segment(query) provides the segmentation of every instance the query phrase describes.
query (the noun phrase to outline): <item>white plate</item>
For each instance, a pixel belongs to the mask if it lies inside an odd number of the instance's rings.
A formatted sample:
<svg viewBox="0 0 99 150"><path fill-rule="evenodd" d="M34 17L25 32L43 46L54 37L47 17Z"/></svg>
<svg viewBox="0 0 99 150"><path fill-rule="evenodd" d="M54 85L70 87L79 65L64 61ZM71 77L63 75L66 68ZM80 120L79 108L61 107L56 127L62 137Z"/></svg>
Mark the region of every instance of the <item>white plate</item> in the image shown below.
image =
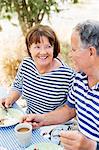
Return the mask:
<svg viewBox="0 0 99 150"><path fill-rule="evenodd" d="M52 130L50 134L51 134L51 141L56 144L60 144L60 133L63 129L65 131L69 130L70 126L66 125L61 125L57 127Z"/></svg>
<svg viewBox="0 0 99 150"><path fill-rule="evenodd" d="M45 138L50 139L53 143L58 144L60 144L60 133L62 130L66 131L70 129L72 125L70 124L71 125L66 125L60 124L62 125L54 125L42 127L40 129L40 135L44 137Z"/></svg>
<svg viewBox="0 0 99 150"><path fill-rule="evenodd" d="M30 146L27 148L25 149L28 150L35 150L33 149L38 148L40 150L63 150L63 148L62 147L57 145L50 142L50 143L41 142L41 143L34 144Z"/></svg>
<svg viewBox="0 0 99 150"><path fill-rule="evenodd" d="M7 150L7 149L1 146L0 145L0 150Z"/></svg>
<svg viewBox="0 0 99 150"><path fill-rule="evenodd" d="M11 126L17 124L24 113L21 111L17 109L13 108L8 108L8 112L7 112L1 108L0 109L0 119L4 119L4 124L0 124L0 127L6 127Z"/></svg>

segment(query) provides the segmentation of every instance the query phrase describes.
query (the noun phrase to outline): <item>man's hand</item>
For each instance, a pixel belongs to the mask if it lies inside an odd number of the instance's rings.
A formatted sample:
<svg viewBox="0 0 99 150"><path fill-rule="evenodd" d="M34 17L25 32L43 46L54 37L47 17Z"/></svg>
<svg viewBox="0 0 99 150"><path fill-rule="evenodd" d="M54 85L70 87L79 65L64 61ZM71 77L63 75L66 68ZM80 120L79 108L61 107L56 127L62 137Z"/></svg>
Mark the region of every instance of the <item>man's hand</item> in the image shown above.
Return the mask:
<svg viewBox="0 0 99 150"><path fill-rule="evenodd" d="M96 142L88 138L78 131L61 131L60 137L62 145L64 146L64 150L96 150Z"/></svg>
<svg viewBox="0 0 99 150"><path fill-rule="evenodd" d="M22 117L20 122L30 122L32 125L33 129L38 128L42 126L44 126L44 124L45 116L42 114L43 115L39 114L27 114L29 115L25 115Z"/></svg>

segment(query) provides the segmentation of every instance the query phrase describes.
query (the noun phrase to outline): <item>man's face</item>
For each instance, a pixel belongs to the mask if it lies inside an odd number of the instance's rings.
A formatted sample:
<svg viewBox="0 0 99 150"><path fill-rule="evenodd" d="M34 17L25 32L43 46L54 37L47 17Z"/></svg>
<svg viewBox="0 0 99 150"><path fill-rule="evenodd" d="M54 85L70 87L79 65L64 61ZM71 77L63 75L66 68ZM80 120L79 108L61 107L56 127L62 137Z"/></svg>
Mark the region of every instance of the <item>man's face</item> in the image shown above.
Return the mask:
<svg viewBox="0 0 99 150"><path fill-rule="evenodd" d="M90 53L88 48L82 48L81 39L80 41L79 33L77 32L73 32L71 38L71 56L73 60L74 65L76 66L78 71L80 71L87 72L85 71L89 68L87 67L90 67L90 62L89 57L90 59Z"/></svg>

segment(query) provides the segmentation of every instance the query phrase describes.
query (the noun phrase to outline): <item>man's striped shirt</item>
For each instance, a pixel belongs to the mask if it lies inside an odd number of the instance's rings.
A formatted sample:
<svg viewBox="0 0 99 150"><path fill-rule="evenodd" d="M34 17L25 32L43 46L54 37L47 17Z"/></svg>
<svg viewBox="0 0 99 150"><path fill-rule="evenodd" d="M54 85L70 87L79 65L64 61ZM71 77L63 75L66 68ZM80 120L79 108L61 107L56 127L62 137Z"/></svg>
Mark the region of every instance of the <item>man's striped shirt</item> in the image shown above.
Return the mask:
<svg viewBox="0 0 99 150"><path fill-rule="evenodd" d="M91 88L88 85L88 81L87 76L83 73L78 73L75 78L74 83L70 92L69 93L66 104L71 107L73 108L75 107L76 109L78 124L79 129L83 134L92 139L96 141L99 141L99 82Z"/></svg>
<svg viewBox="0 0 99 150"><path fill-rule="evenodd" d="M75 74L75 72L69 67L61 62L62 63L61 67L50 72L42 75L39 73L35 65L33 60L30 58L25 58L22 62L20 66L14 82L12 86L13 91L14 90L18 90L24 99L26 99L28 108L27 111L27 113L45 113L53 110L62 105L66 102L67 96L67 94L71 85L72 85L73 78Z"/></svg>

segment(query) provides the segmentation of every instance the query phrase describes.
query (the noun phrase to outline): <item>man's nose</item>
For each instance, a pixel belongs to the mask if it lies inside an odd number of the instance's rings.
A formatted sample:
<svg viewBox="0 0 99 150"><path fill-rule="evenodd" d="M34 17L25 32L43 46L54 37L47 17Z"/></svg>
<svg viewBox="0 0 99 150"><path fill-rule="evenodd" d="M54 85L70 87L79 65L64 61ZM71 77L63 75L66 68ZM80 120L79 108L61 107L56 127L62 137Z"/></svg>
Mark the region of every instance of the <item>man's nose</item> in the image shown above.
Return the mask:
<svg viewBox="0 0 99 150"><path fill-rule="evenodd" d="M71 50L68 54L68 56L71 60L72 58L72 54Z"/></svg>

